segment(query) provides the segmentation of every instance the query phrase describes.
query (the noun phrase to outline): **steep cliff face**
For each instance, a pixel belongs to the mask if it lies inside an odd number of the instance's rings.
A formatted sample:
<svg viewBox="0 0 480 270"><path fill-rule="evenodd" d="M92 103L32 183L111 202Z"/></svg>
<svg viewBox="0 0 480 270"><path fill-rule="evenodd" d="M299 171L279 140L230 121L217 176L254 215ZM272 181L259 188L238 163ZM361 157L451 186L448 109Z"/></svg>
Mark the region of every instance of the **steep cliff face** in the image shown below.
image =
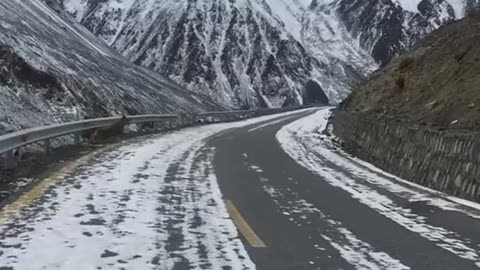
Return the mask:
<svg viewBox="0 0 480 270"><path fill-rule="evenodd" d="M170 80L147 69L134 65L107 46L81 26L54 12L40 1L31 0L27 1L0 1L0 134L17 129L57 122L119 114L190 112L220 108L217 104L205 97L186 90Z"/></svg>
<svg viewBox="0 0 480 270"><path fill-rule="evenodd" d="M261 106L278 106L303 102L307 83L313 80L322 88L333 103L338 102L347 95L351 88L380 66L385 65L395 56L409 48L416 41L440 26L462 17L466 11L479 6L478 0L381 0L377 1L357 0L171 0L158 1L108 0L103 1L85 0L48 0L65 9L90 30L133 62L165 75L193 90L210 95L221 103L236 107Z"/></svg>

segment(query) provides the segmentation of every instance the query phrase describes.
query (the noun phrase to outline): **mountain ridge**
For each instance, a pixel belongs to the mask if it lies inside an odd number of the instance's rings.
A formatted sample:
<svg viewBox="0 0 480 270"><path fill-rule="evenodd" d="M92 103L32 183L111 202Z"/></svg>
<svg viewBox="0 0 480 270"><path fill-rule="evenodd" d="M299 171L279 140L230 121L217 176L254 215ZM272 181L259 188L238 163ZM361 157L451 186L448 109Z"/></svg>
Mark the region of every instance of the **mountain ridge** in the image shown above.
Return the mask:
<svg viewBox="0 0 480 270"><path fill-rule="evenodd" d="M230 107L276 107L304 103L306 83L316 82L334 104L339 102L349 93L351 89L379 67L387 64L392 58L408 49L418 40L435 29L460 18L466 10L480 6L479 0L465 0L460 2L453 0L384 0L378 1L350 0L249 0L179 1L167 0L159 2L154 1L108 0L100 2L88 0L56 0L63 8L96 35L136 64L147 67L172 79L190 89L205 94Z"/></svg>

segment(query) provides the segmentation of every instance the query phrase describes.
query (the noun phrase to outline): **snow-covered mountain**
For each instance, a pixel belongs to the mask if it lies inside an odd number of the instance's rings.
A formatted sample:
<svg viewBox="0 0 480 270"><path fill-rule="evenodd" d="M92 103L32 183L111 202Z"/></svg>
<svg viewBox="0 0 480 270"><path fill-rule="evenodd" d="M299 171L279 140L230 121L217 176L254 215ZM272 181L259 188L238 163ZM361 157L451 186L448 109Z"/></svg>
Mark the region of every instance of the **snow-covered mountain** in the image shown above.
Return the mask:
<svg viewBox="0 0 480 270"><path fill-rule="evenodd" d="M152 71L133 64L106 45L82 26L74 21L70 21L52 10L39 0L10 0L0 2L0 134L10 130L57 122L82 119L88 117L96 117L123 114L188 112L217 109L220 107L208 98L186 90L170 80Z"/></svg>
<svg viewBox="0 0 480 270"><path fill-rule="evenodd" d="M360 81L379 66L387 63L396 55L402 52L427 33L446 23L464 16L466 10L479 6L479 0L245 0L47 0L54 6L61 6L94 33L133 62L158 72L195 91L207 94L224 104L237 107L246 105L275 106L302 102L305 92L305 86L314 82L322 88L333 102L339 102L350 90L351 86Z"/></svg>
<svg viewBox="0 0 480 270"><path fill-rule="evenodd" d="M352 36L359 40L362 45L379 64L385 65L395 56L410 48L416 42L427 34L443 25L464 17L466 12L480 8L480 0L377 0L373 1L363 0L339 0L337 7L337 14Z"/></svg>
<svg viewBox="0 0 480 270"><path fill-rule="evenodd" d="M304 93L305 85L310 81L320 85L332 100L337 101L347 94L350 86L378 67L369 54L360 47L358 41L346 34L346 28L337 21L336 15L321 5L315 7L298 0L293 1L207 0L190 1L184 0L143 1L123 0L101 1L65 0L65 7L76 19L111 46L135 63L142 65L167 76L193 90L210 95L222 103L234 107L240 107L247 104L251 106L278 106L301 103Z"/></svg>

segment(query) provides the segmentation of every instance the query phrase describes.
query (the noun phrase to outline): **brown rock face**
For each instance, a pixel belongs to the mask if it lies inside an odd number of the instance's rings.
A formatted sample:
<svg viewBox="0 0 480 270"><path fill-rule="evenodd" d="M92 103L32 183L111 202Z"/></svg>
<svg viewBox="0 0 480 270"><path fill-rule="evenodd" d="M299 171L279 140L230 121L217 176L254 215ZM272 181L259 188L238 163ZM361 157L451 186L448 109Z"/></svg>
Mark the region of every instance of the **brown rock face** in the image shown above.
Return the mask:
<svg viewBox="0 0 480 270"><path fill-rule="evenodd" d="M54 76L45 72L35 69L22 58L16 54L12 48L8 46L0 44L0 85L15 86L21 86L36 89L47 89L46 91L42 91L45 98L50 99L63 95L63 91L61 85Z"/></svg>
<svg viewBox="0 0 480 270"><path fill-rule="evenodd" d="M409 52L402 56L395 59L388 65L374 74L344 101L343 107L346 111L378 113L435 126L471 128L480 128L480 15L471 14L466 18L460 21L446 26L432 33L422 40Z"/></svg>

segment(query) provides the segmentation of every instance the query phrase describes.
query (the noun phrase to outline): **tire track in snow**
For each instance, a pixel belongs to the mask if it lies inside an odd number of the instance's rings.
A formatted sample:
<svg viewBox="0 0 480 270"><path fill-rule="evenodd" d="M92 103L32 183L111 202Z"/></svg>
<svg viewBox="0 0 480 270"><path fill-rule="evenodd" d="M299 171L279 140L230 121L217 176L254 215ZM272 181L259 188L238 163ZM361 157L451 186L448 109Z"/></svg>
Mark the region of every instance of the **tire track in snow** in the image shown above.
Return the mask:
<svg viewBox="0 0 480 270"><path fill-rule="evenodd" d="M170 269L198 269L203 267L218 269L224 267L236 269L255 269L244 248L233 223L229 218L212 168L214 149L203 149L201 142L194 147L190 137L168 143L161 139L135 145L127 146L101 157L99 163L77 174L54 189L36 205L25 211L30 217L27 224L22 214L8 223L2 223L2 253L0 257L1 265L14 265L20 269L58 268L63 269L90 269L94 267L110 267L117 264L123 267L138 269L156 269L161 266ZM21 231L10 231L16 224L20 224Z"/></svg>
<svg viewBox="0 0 480 270"><path fill-rule="evenodd" d="M164 183L160 189L160 195L158 199L159 206L157 210L159 218L155 226L159 234L163 232L169 234L165 244L159 238L158 245L164 245L165 252L159 252L154 259L159 265L168 265L168 269L256 269L249 259L233 223L230 219L224 205L212 166L214 149L206 148L202 145L198 145L184 152L179 152L173 155L174 159L167 171Z"/></svg>

